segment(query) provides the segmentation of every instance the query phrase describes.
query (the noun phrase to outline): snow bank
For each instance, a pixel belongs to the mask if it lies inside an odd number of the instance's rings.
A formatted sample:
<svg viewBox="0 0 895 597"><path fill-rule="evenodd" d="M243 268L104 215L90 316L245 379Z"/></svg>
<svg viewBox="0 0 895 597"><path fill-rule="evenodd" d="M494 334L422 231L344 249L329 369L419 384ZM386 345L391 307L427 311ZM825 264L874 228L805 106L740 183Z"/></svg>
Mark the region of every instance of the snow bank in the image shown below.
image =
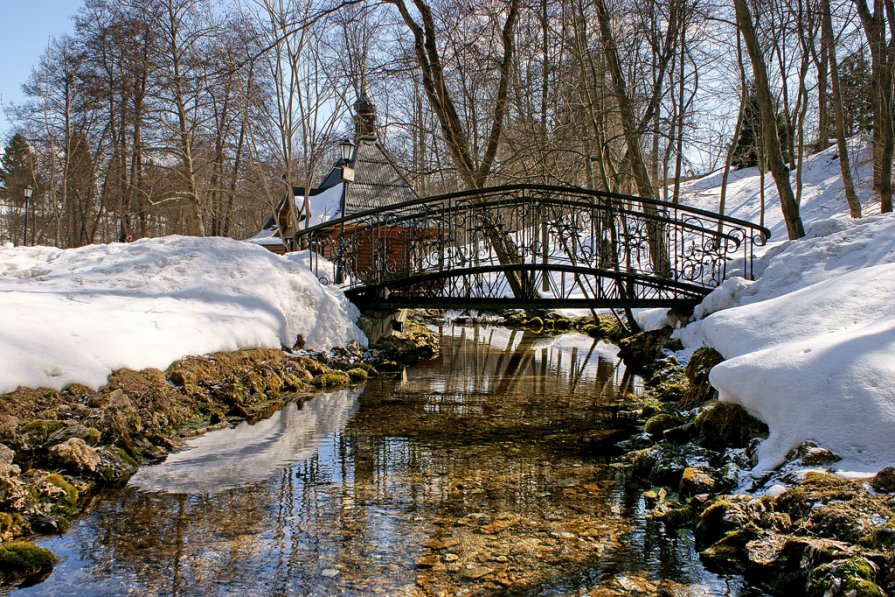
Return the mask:
<svg viewBox="0 0 895 597"><path fill-rule="evenodd" d="M0 248L0 377L0 392L8 392L19 386L61 388L75 381L93 387L102 386L113 369L164 368L182 356L250 348L292 346L300 333L310 349L323 349L366 339L354 323L358 313L339 290L322 286L306 268L257 246L222 238L171 237L146 239L129 244L94 245L68 251L44 247Z"/></svg>
<svg viewBox="0 0 895 597"><path fill-rule="evenodd" d="M716 348L727 360L713 369L710 382L719 390L721 400L738 403L769 425L770 437L759 446L757 471L771 470L783 462L786 453L808 439L843 457L837 465L844 472L872 472L895 463L895 358L895 233L895 216L882 214L857 221L839 218L815 222L807 238L779 246L763 258L761 278L753 283L738 279L729 280L705 299L700 309L708 318L692 324L679 333L685 345L707 344Z"/></svg>

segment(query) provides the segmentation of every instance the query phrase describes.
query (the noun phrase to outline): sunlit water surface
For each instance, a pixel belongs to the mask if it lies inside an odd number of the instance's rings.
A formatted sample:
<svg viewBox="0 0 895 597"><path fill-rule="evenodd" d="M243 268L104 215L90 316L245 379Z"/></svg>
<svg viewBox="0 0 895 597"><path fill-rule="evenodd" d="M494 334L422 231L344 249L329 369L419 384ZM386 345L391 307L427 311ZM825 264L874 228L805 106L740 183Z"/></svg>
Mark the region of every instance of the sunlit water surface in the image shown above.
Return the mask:
<svg viewBox="0 0 895 597"><path fill-rule="evenodd" d="M686 534L667 533L661 525L645 521L640 489L631 484L618 455L607 450L629 417L620 398L640 389L617 361L615 347L575 334L546 338L499 328L441 328L442 356L409 369L400 379L375 379L363 389L323 394L301 405L291 404L267 420L207 434L162 464L142 469L124 489L104 495L65 535L40 542L63 558L53 574L43 583L20 593L69 595L158 594L489 594L591 594L754 595L752 590L704 571Z"/></svg>

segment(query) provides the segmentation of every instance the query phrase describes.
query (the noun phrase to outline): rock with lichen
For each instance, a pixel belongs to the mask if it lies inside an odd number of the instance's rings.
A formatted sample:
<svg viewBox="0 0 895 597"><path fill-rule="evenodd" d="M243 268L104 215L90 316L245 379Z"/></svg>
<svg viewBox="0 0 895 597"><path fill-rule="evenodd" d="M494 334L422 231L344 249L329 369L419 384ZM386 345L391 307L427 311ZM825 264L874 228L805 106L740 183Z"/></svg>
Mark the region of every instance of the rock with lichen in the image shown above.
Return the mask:
<svg viewBox="0 0 895 597"><path fill-rule="evenodd" d="M48 458L51 463L74 473L94 473L102 462L98 453L83 440L79 438L71 438L67 440L48 448Z"/></svg>

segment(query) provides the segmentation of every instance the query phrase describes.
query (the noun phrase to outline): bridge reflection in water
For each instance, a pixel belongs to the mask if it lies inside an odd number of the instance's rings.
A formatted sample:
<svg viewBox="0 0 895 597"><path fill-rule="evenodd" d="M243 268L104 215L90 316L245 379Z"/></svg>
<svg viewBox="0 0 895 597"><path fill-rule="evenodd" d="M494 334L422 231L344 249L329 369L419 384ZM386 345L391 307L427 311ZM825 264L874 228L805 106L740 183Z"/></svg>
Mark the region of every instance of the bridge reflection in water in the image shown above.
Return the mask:
<svg viewBox="0 0 895 597"><path fill-rule="evenodd" d="M443 328L441 357L409 369L403 379L373 379L356 399L349 394L318 398L274 420L206 439L207 446L227 445L248 459L265 454L281 462L272 469L255 460L263 475L247 474L239 485L219 469L231 466L218 449L183 455L195 484L160 474L146 491L133 486L105 496L64 535L41 541L64 559L44 584L21 591L52 595L154 594L327 595L417 595L469 593L568 594L607 590L617 593L736 594L738 584L705 572L689 542L666 534L663 526L645 520L639 489L629 483L624 469L608 449L620 428L624 394L637 387L635 379L618 369L613 347L580 336L544 338L505 329ZM209 490L201 476L230 485L221 491ZM314 419L327 433L308 432Z"/></svg>
<svg viewBox="0 0 895 597"><path fill-rule="evenodd" d="M303 230L296 235L297 245L326 260L313 262L321 280L341 283L354 303L371 309L416 308L526 308L691 306L731 273L751 279L754 249L767 241L771 232L752 223L677 204L577 188L534 185L514 185L430 197L363 212Z"/></svg>

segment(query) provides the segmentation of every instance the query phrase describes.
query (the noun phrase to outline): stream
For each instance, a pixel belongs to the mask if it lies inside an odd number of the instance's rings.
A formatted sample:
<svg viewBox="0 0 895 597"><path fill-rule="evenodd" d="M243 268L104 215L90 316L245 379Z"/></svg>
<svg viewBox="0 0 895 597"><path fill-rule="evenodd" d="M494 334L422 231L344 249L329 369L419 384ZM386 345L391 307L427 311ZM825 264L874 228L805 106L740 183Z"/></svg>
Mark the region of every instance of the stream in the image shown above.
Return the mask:
<svg viewBox="0 0 895 597"><path fill-rule="evenodd" d="M15 592L22 595L216 594L221 595L440 594L759 595L739 579L716 576L702 567L689 533L666 531L663 525L646 520L641 488L632 483L614 442L631 429L632 418L623 397L640 391L640 380L625 370L616 357L617 348L576 333L549 337L497 327L440 327L441 356L409 368L399 377L372 379L365 387L322 394L302 404L290 404L266 420L209 433L158 465L143 467L125 488L105 493L64 535L39 541L62 558L52 575L41 584Z"/></svg>

